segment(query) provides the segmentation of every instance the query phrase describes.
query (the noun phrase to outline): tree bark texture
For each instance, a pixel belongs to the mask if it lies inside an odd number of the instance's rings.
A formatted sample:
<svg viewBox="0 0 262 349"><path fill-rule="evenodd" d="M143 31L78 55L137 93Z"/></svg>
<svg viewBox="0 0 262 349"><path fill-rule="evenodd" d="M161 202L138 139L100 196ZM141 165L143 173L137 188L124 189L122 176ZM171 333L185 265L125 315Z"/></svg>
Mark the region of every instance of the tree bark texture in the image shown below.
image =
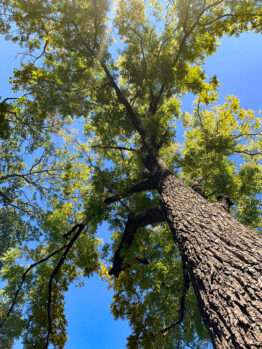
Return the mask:
<svg viewBox="0 0 262 349"><path fill-rule="evenodd" d="M192 189L187 187L172 174L167 174L163 178L159 189L162 203L169 225L182 254L186 261L203 316L211 335L215 348L222 349L262 349L262 236L258 233L249 229L241 224L235 219L218 203L210 203Z"/></svg>

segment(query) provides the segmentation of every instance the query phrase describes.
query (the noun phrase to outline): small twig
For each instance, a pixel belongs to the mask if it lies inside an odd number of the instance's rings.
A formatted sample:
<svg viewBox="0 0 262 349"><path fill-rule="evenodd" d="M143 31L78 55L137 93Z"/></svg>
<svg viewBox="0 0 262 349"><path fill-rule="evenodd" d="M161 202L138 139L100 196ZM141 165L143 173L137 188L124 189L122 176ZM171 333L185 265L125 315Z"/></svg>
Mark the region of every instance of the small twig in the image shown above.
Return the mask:
<svg viewBox="0 0 262 349"><path fill-rule="evenodd" d="M26 182L31 181L31 180L26 177L33 176L39 174L54 172L56 172L56 170L51 170L45 169L47 170L42 170L31 172L31 169L28 173L24 173L18 174L20 173L15 173L7 175L0 177L0 181L4 181L8 179L18 177L24 179ZM31 185L31 182L30 183Z"/></svg>
<svg viewBox="0 0 262 349"><path fill-rule="evenodd" d="M43 48L42 52L36 57L35 58L33 62L33 64L37 62L36 61L43 57L45 55L49 42L47 39L46 41Z"/></svg>
<svg viewBox="0 0 262 349"><path fill-rule="evenodd" d="M258 151L254 151L254 152L246 150L234 150L235 153L243 154L253 157L253 156L262 155L262 152Z"/></svg>
<svg viewBox="0 0 262 349"><path fill-rule="evenodd" d="M0 102L0 106L2 104L4 104L9 101L13 100L17 100L23 97L27 97L26 96L30 95L30 93L26 93L21 96L19 97L7 97Z"/></svg>
<svg viewBox="0 0 262 349"><path fill-rule="evenodd" d="M0 195L3 199L3 201L4 205L13 207L15 209L19 210L25 214L29 215L33 215L34 214L33 211L29 210L24 207L23 208L22 205L27 206L29 206L34 209L36 208L31 204L28 202L26 202L19 200L19 202L18 202L21 206L19 206L16 204L14 202L15 199L11 198L5 193L1 191L0 190Z"/></svg>
<svg viewBox="0 0 262 349"><path fill-rule="evenodd" d="M241 133L237 135L233 135L233 137L231 138L236 139L243 137L251 137L260 136L258 135L262 136L262 131L260 131L256 133L245 133L241 134Z"/></svg>

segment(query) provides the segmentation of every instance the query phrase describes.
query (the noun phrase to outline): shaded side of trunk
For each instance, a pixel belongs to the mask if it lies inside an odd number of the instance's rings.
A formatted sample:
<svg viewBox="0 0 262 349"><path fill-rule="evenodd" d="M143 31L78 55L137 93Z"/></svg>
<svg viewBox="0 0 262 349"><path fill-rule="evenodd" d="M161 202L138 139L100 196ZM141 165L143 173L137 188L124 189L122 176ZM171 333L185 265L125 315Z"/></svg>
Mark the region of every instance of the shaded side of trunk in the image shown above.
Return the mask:
<svg viewBox="0 0 262 349"><path fill-rule="evenodd" d="M163 207L169 223L171 230L188 265L194 287L204 319L209 329L215 347L221 349L249 349L262 348L262 236L244 226L237 221L218 204L208 203L203 197L187 187L172 174L168 174L163 179L160 188L160 193Z"/></svg>

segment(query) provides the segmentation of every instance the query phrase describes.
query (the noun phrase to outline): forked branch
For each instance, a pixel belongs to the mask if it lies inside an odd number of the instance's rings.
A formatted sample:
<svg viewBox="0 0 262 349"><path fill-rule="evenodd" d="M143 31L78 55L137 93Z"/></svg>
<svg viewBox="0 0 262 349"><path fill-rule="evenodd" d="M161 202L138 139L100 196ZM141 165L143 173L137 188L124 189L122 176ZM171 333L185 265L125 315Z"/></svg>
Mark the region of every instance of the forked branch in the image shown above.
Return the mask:
<svg viewBox="0 0 262 349"><path fill-rule="evenodd" d="M120 243L113 257L113 265L108 274L118 277L120 273L124 268L124 256L123 254L125 249L129 248L131 246L138 228L160 223L164 221L165 219L163 212L160 208L151 208L144 212L136 215L129 215L126 224Z"/></svg>

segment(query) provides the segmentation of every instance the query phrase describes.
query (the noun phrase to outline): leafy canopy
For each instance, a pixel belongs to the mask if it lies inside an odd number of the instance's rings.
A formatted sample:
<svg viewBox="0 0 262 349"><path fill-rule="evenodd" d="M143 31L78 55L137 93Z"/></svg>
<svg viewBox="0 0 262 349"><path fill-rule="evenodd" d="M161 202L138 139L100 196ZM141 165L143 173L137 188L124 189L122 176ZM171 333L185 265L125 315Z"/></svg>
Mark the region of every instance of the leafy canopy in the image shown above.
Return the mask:
<svg viewBox="0 0 262 349"><path fill-rule="evenodd" d="M5 348L11 348L14 339L22 336L24 348L47 348L48 344L62 349L66 341L66 321L64 313L64 294L70 284L96 272L109 282L115 293L112 305L112 312L116 318L128 318L133 330L128 340L128 348L167 348L182 347L189 344L196 348L205 345L208 335L198 311L194 294L191 288L184 295L186 280L183 276L181 258L165 223L140 227L131 244L120 251L125 266L117 279L108 274L113 255L121 242L127 218L159 205L157 191L129 192L131 185L149 178L151 174L144 166L149 144L157 155L188 184L198 189L211 202L227 196L232 204L231 211L242 223L261 229L258 194L261 187L261 140L258 136L261 131L261 120L255 112L241 108L239 100L232 95L221 105L217 104L218 79L215 75L208 81L203 68L204 59L215 52L219 39L224 35L238 35L244 31L261 31L261 1L189 0L166 1L116 0L110 3L105 0L26 0L2 0L0 4L0 30L5 37L23 48L25 55L20 67L14 71L11 82L16 98L3 98L0 102L0 173L1 275L2 281L0 314L2 319L0 337ZM105 220L112 230L112 244L102 246L96 234L99 226ZM181 110L181 100L187 92L195 95L194 111L190 114ZM183 121L185 136L184 144L178 144L176 137L176 125L179 120ZM109 206L106 199L111 196L119 198ZM183 296L186 312L182 315ZM87 222L84 228L76 222Z"/></svg>

